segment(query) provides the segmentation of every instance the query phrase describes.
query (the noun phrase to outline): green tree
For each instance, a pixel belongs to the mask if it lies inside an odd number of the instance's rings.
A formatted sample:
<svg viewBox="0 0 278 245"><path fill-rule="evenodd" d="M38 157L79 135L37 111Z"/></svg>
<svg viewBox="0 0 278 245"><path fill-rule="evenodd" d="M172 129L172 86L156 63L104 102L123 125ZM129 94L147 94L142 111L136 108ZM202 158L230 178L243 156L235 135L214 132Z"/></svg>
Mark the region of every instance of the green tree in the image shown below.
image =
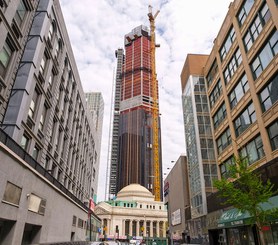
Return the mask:
<svg viewBox="0 0 278 245"><path fill-rule="evenodd" d="M252 170L245 161L238 158L234 157L234 164L229 165L228 174L230 178L223 178L220 180L215 180L214 185L218 190L221 197L225 199L224 204L228 204L238 209L242 212L249 212L251 218L251 222L257 226L259 234L261 244L264 245L265 243L264 236L262 230L263 226L269 223L269 217L278 217L278 209L274 208L269 210L263 210L261 204L264 202L268 202L269 198L278 193L274 189L274 185L268 180L265 184L261 179L261 177L259 173Z"/></svg>

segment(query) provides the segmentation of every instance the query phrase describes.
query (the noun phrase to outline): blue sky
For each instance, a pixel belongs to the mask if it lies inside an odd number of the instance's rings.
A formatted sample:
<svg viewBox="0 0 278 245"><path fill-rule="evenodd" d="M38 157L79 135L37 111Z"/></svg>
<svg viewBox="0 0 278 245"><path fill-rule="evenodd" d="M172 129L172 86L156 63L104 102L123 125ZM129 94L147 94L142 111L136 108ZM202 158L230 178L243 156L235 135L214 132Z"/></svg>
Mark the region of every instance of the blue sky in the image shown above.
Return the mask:
<svg viewBox="0 0 278 245"><path fill-rule="evenodd" d="M172 161L176 161L180 155L186 153L181 100L181 87L180 76L187 53L209 54L216 37L227 12L230 0L127 0L60 0L61 6L81 79L82 85L85 92L101 92L105 102L105 113L104 118L98 194L98 201L104 200L105 186L105 178L107 162L112 85L116 65L115 50L124 46L124 35L128 33L134 28L142 24L148 26L148 5L153 5L153 15L159 8L160 12L156 20L156 26L157 30L156 41L161 47L156 50L156 68L159 85L159 97L162 133L162 150L163 172L167 172L167 168L172 168Z"/></svg>

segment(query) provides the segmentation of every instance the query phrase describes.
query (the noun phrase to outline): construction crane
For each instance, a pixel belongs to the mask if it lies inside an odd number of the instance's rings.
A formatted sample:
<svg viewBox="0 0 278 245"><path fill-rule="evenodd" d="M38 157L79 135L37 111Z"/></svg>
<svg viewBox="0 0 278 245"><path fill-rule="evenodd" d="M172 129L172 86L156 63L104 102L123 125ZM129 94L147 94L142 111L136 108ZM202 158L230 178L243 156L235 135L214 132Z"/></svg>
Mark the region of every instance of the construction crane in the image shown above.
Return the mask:
<svg viewBox="0 0 278 245"><path fill-rule="evenodd" d="M148 15L150 24L151 47L150 48L151 67L152 91L153 104L152 109L152 118L153 140L153 156L154 166L153 164L154 172L154 188L153 188L156 202L157 201L161 201L161 190L160 185L161 187L160 178L160 165L159 142L159 121L158 114L159 116L158 99L158 83L156 75L155 56L155 48L160 46L155 43L155 20L157 16L159 13L159 11L156 12L154 16L152 13L152 7L150 4L148 9L149 11Z"/></svg>

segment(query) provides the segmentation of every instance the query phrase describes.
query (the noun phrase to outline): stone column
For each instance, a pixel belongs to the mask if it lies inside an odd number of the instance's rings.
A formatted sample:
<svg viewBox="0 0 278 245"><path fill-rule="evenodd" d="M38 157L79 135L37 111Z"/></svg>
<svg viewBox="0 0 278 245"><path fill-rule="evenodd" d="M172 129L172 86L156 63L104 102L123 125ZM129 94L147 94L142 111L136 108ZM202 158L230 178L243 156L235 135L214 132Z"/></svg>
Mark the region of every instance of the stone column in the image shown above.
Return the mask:
<svg viewBox="0 0 278 245"><path fill-rule="evenodd" d="M111 233L110 228L111 224L111 220L109 219L107 219L107 235L110 235Z"/></svg>
<svg viewBox="0 0 278 245"><path fill-rule="evenodd" d="M129 227L129 234L128 232L129 236L132 236L132 220L130 220Z"/></svg>
<svg viewBox="0 0 278 245"><path fill-rule="evenodd" d="M166 222L164 220L163 225L163 237L166 237Z"/></svg>
<svg viewBox="0 0 278 245"><path fill-rule="evenodd" d="M156 233L157 237L160 237L160 223L158 220L156 223Z"/></svg>
<svg viewBox="0 0 278 245"><path fill-rule="evenodd" d="M136 222L136 236L139 236L140 234L140 224L138 219Z"/></svg>
<svg viewBox="0 0 278 245"><path fill-rule="evenodd" d="M150 224L150 237L153 237L153 221L151 219Z"/></svg>
<svg viewBox="0 0 278 245"><path fill-rule="evenodd" d="M146 224L146 220L145 218L143 225L144 229L143 232L143 236L146 237L147 225Z"/></svg>
<svg viewBox="0 0 278 245"><path fill-rule="evenodd" d="M125 233L125 224L126 220L124 218L122 221L122 231L121 233L124 237Z"/></svg>

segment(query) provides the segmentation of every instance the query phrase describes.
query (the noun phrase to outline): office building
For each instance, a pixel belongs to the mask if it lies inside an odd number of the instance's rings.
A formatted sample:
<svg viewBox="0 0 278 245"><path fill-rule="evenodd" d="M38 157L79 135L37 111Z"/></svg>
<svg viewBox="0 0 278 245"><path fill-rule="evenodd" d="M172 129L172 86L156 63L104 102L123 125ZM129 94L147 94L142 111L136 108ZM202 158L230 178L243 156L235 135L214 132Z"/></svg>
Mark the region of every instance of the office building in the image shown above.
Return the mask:
<svg viewBox="0 0 278 245"><path fill-rule="evenodd" d="M264 179L270 179L277 188L278 162L278 112L277 94L278 88L278 14L277 1L268 0L264 1L242 1L235 1L230 5L228 13L216 38L210 55L204 69L207 84L209 101L213 126L213 135L216 147L216 153L219 172L219 177L224 178L229 177L229 165L233 163L233 156L240 157L248 162L251 168L262 173ZM241 244L245 241L238 234L245 234L251 240L256 240L256 235L249 225L244 225L244 218L241 226L239 222L226 223L218 217L218 228L224 227L224 237L230 243L232 239ZM273 234L277 233L277 225L271 225L265 234L269 242L277 242ZM219 205L210 205L209 212L219 216L215 208L220 206ZM227 215L229 211L225 211L223 215ZM211 230L215 229L211 223ZM271 204L277 205L275 201Z"/></svg>
<svg viewBox="0 0 278 245"><path fill-rule="evenodd" d="M117 178L118 162L118 156L119 146L118 148L119 140L119 130L120 112L121 90L121 75L123 67L124 59L124 50L120 48L119 49L115 51L115 53L117 60L116 76L114 88L113 114L113 122L112 137L110 157L110 165L108 169L109 173L109 179L108 181L109 183L107 187L107 194L106 199L108 200L112 198L116 195Z"/></svg>
<svg viewBox="0 0 278 245"><path fill-rule="evenodd" d="M154 182L155 174L153 153L153 129L154 125L152 112L154 105L153 98L151 60L150 33L148 28L142 25L135 28L125 36L125 54L124 58L118 54L118 67L122 66L120 73L120 89L115 91L120 91L119 122L118 134L117 167L115 165L115 158L113 158L113 164L110 170L117 171L116 184L116 188L113 187L115 174L112 171L110 186L111 190L118 192L124 187L133 183L138 183L154 193ZM159 180L160 190L162 190L162 173L160 134L160 126L158 126L159 142L158 150L159 160ZM160 200L162 200L162 191L160 193ZM118 96L114 102L118 103ZM112 148L116 153L116 148ZM117 111L117 104L115 111Z"/></svg>
<svg viewBox="0 0 278 245"><path fill-rule="evenodd" d="M215 158L210 116L203 69L206 63L208 56L206 55L196 55L188 54L181 74L182 94L182 100L184 120L184 125L186 140L186 144L188 163L189 186L190 192L191 220L187 222L188 229L191 229L191 238L198 237L200 230L202 235L206 234L204 218L207 213L207 196L216 190L213 187L213 179L217 178L217 166Z"/></svg>
<svg viewBox="0 0 278 245"><path fill-rule="evenodd" d="M271 180L278 189L277 177L278 173L278 146L277 142L278 134L278 98L277 94L278 88L278 30L278 14L277 1L268 0L264 1L236 0L230 4L227 15L215 40L210 55L206 57L204 62L197 64L205 79L212 125L212 136L215 147L215 153L219 178L229 178L229 165L233 164L233 156L240 157L248 163L253 170L261 172L263 180ZM255 230L245 222L247 218L243 215L236 218L236 211L231 207L223 206L215 194L207 196L207 214L204 220L212 243L222 242L243 244L248 239L250 243L256 241L257 237ZM278 231L274 221L264 233L268 240L272 242L277 242L275 235ZM224 217L232 213L234 218L225 221ZM277 206L277 197L272 197L272 205ZM189 169L191 164L190 155L188 155ZM190 135L186 134L187 139L191 141ZM190 55L186 58L190 59Z"/></svg>
<svg viewBox="0 0 278 245"><path fill-rule="evenodd" d="M91 113L93 120L93 126L98 135L98 140L101 140L102 132L103 121L104 109L104 101L101 93L99 92L87 92L89 93L85 93L85 96L87 104L88 109Z"/></svg>
<svg viewBox="0 0 278 245"><path fill-rule="evenodd" d="M90 93L85 93L85 96L88 110L91 112L93 125L92 126L93 132L95 139L95 144L96 152L98 152L97 157L93 171L92 175L94 179L92 187L94 194L94 198L93 196L95 203L97 197L96 192L98 184L98 173L100 162L100 154L101 150L102 134L103 121L104 111L104 101L101 93L99 92L88 92Z"/></svg>
<svg viewBox="0 0 278 245"><path fill-rule="evenodd" d="M93 189L98 171L96 164L99 154L96 144L96 137L91 115L87 108L84 94L68 36L59 1L41 0L42 1L20 0L8 1L4 0L0 2L0 81L1 87L0 120L0 153L1 157L0 166L1 173L0 198L0 244L24 244L81 240L86 240L88 201L97 191ZM99 218L93 214L94 225L100 224ZM97 227L93 227L96 234Z"/></svg>

